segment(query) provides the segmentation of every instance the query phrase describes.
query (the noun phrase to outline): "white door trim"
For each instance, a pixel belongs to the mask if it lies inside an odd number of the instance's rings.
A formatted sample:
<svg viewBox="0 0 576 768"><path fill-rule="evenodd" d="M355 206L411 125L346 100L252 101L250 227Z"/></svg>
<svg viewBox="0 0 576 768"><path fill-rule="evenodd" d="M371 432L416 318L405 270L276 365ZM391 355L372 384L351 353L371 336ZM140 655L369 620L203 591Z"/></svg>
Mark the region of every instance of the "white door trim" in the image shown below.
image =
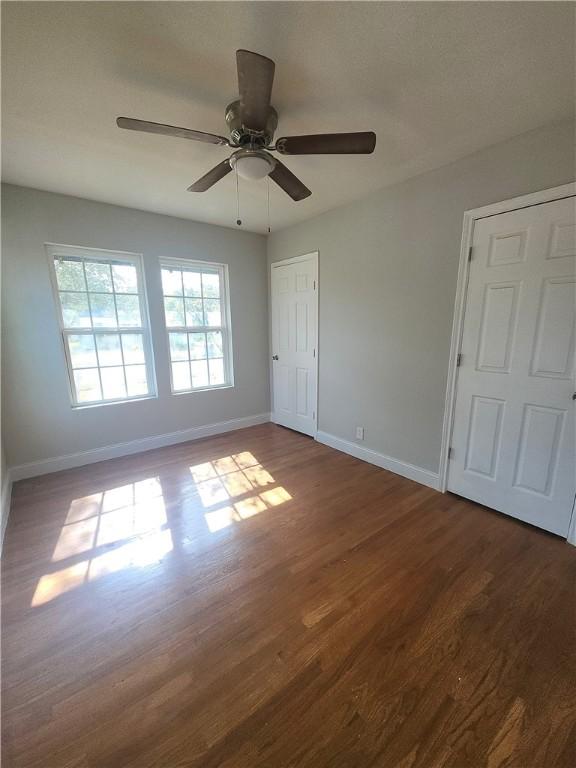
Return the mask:
<svg viewBox="0 0 576 768"><path fill-rule="evenodd" d="M576 497L573 508L567 539L568 543L572 544L572 545L576 546Z"/></svg>
<svg viewBox="0 0 576 768"><path fill-rule="evenodd" d="M457 359L462 339L469 272L469 257L472 241L475 221L483 218L569 197L576 196L576 182L491 204L480 208L468 210L464 214L458 275L453 320L446 392L439 473L440 491L445 492L447 488L448 472L448 455L452 434L456 393ZM576 543L576 535L572 543Z"/></svg>
<svg viewBox="0 0 576 768"><path fill-rule="evenodd" d="M314 251L293 257L282 260L275 261L271 263L271 269L279 266L283 266L308 260L312 258L318 267L318 259L319 251Z"/></svg>
<svg viewBox="0 0 576 768"><path fill-rule="evenodd" d="M309 252L294 257L272 262L270 266L269 283L269 291L270 303L269 305L270 317L272 317L272 270L277 267L284 266L304 261L312 260L315 264L316 270L316 287L315 291L316 315L316 345L315 368L314 409L314 433L313 438L316 439L318 428L318 381L319 369L318 365L319 355L319 274L319 250ZM271 400L271 420L274 421L275 408L274 397L272 359L272 351L270 351L270 378ZM270 337L270 350L272 343L272 334Z"/></svg>

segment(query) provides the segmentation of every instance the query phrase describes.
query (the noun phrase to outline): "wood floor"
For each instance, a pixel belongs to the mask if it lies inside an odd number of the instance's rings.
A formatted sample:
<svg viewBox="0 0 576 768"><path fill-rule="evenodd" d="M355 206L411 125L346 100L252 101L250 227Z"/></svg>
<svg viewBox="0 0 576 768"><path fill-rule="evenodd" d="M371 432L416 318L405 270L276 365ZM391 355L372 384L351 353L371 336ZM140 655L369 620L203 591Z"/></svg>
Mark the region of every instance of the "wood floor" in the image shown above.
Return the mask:
<svg viewBox="0 0 576 768"><path fill-rule="evenodd" d="M451 495L443 495L271 424L16 483L3 557L3 768L369 768L574 768L576 764L576 704L575 621L576 550L560 540Z"/></svg>

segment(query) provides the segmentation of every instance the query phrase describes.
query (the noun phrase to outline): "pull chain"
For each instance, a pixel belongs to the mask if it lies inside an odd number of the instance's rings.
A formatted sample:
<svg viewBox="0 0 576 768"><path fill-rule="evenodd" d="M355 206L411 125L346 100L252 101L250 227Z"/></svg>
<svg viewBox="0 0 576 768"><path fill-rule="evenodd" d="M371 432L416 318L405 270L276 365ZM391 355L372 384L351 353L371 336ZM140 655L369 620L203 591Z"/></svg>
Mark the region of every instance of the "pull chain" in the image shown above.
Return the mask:
<svg viewBox="0 0 576 768"><path fill-rule="evenodd" d="M236 184L237 211L237 225L240 226L242 225L242 222L240 218L240 212L239 189L239 181L237 168L235 168Z"/></svg>
<svg viewBox="0 0 576 768"><path fill-rule="evenodd" d="M267 183L267 220L268 224L267 229L269 234L271 232L270 219L270 193L269 176L266 177Z"/></svg>

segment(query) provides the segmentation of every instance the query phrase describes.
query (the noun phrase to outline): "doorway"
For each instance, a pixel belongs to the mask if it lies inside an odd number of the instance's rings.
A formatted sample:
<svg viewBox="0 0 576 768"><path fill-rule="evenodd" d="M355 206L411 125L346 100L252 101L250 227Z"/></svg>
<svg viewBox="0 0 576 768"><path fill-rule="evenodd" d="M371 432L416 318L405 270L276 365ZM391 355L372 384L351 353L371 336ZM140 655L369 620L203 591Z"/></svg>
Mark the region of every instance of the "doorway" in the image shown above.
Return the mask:
<svg viewBox="0 0 576 768"><path fill-rule="evenodd" d="M312 436L317 435L318 346L318 251L274 263L271 267L272 376L273 409L272 420L276 423Z"/></svg>

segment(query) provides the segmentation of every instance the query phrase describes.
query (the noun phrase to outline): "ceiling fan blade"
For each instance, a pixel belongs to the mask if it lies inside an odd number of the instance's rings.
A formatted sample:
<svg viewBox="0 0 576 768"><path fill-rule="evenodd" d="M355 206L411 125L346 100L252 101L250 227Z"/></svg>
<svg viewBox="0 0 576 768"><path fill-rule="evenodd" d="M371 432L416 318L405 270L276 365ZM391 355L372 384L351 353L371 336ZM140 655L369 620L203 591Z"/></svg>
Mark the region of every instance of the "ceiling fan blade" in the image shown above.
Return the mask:
<svg viewBox="0 0 576 768"><path fill-rule="evenodd" d="M242 123L246 128L256 131L263 131L266 127L269 111L275 68L275 63L265 56L242 49L236 51L240 105L240 115Z"/></svg>
<svg viewBox="0 0 576 768"><path fill-rule="evenodd" d="M305 199L312 194L310 190L285 166L279 160L275 159L275 168L268 176L289 195L293 200L298 201Z"/></svg>
<svg viewBox="0 0 576 768"><path fill-rule="evenodd" d="M199 192L203 192L209 189L217 182L230 173L232 169L228 158L217 165L188 188L188 191Z"/></svg>
<svg viewBox="0 0 576 768"><path fill-rule="evenodd" d="M229 145L229 141L224 137L204 132L152 122L124 117L118 117L116 121L118 127L130 130L166 135L209 143L217 145Z"/></svg>
<svg viewBox="0 0 576 768"><path fill-rule="evenodd" d="M276 141L276 150L282 154L295 155L320 154L369 154L373 152L376 144L376 136L374 132L359 132L353 133L324 134L283 137Z"/></svg>

